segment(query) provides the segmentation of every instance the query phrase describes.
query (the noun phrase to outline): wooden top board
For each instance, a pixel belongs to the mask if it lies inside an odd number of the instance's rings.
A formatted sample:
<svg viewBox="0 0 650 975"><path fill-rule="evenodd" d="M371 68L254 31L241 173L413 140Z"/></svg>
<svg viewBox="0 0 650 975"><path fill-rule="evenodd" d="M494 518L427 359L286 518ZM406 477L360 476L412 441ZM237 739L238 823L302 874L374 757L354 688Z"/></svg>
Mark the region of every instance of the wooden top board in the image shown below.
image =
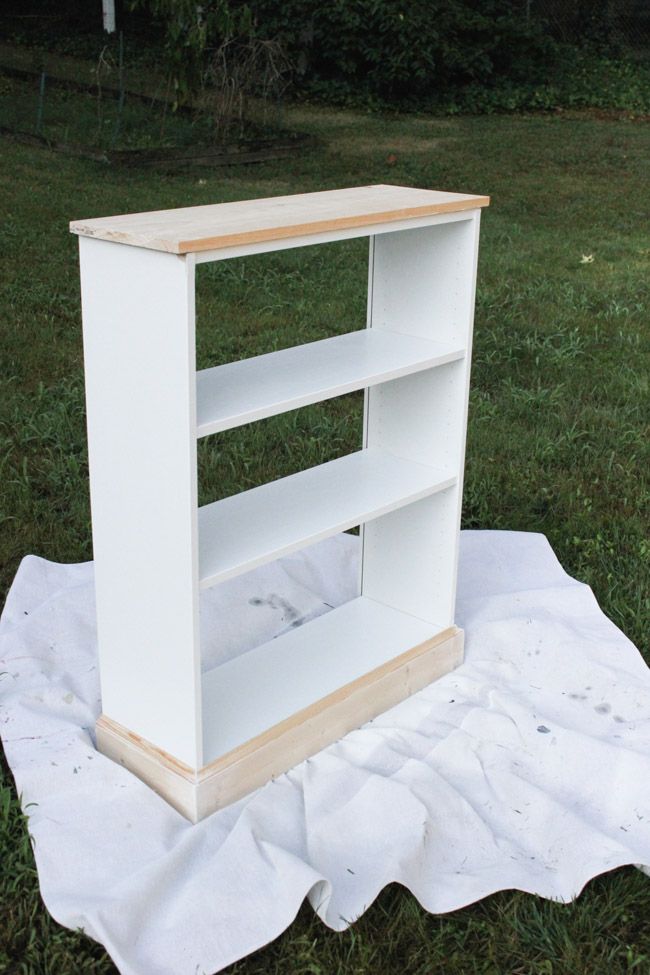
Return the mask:
<svg viewBox="0 0 650 975"><path fill-rule="evenodd" d="M148 212L74 221L69 225L72 233L177 254L183 254L301 236L482 207L489 205L489 197L387 185L361 187Z"/></svg>

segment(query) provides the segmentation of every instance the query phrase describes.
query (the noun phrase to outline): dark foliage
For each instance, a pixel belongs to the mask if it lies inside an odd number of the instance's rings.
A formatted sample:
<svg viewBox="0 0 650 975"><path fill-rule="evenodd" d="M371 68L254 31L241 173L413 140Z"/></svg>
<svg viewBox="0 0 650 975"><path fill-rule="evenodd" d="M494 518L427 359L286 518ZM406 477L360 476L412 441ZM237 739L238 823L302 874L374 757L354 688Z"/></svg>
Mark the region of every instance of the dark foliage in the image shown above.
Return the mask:
<svg viewBox="0 0 650 975"><path fill-rule="evenodd" d="M325 5L315 0L247 0L258 31L283 40L307 88L326 84L386 100L423 98L467 84L497 84L506 79L513 83L541 79L557 49L550 35L535 22L525 22L518 0L332 0ZM238 6L238 0L231 0L233 6Z"/></svg>
<svg viewBox="0 0 650 975"><path fill-rule="evenodd" d="M294 97L378 109L397 107L456 114L581 107L616 109L645 115L650 104L650 6L646 0L506 0L316 0L188 0L117 0L118 27L123 31L125 64L163 68L177 104L192 101L200 90L214 86L214 63L219 51L266 50L270 44L291 71L283 71L283 84L291 80ZM0 33L13 42L96 60L98 51L117 43L101 31L101 4L80 6L76 0L28 0L0 11ZM249 94L261 94L252 82Z"/></svg>

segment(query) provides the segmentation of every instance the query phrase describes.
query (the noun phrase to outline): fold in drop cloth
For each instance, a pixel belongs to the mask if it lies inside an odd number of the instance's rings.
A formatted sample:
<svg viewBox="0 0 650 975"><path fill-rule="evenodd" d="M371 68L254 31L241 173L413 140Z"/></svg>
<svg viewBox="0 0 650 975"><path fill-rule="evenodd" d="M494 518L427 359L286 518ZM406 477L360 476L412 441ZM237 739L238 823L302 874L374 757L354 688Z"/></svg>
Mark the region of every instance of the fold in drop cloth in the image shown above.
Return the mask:
<svg viewBox="0 0 650 975"><path fill-rule="evenodd" d="M94 750L93 726L101 707L96 659L92 563L60 566L30 555L23 560L9 594L0 627L0 732L29 820L43 899L54 918L70 928L80 927L105 946L123 975L209 975L271 941L290 924L305 896L327 926L340 931L360 916L386 884L398 880L431 912L450 912L500 889L514 888L566 901L576 896L590 877L624 864L650 865L650 674L636 648L601 612L589 588L566 575L543 536L525 533L463 532L456 620L466 631L466 662L458 669L241 801L192 826L133 775ZM208 667L356 595L358 539L342 534L202 594L201 611Z"/></svg>

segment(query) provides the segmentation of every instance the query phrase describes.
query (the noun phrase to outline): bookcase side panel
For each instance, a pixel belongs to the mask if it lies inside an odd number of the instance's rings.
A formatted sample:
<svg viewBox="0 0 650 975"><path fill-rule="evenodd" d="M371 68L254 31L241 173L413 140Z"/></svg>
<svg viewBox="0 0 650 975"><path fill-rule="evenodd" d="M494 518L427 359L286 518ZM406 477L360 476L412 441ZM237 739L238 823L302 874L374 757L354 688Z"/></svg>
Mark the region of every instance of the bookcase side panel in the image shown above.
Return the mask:
<svg viewBox="0 0 650 975"><path fill-rule="evenodd" d="M369 290L369 325L449 343L466 350L464 359L371 388L366 395L365 444L435 468L457 479L456 485L437 496L363 526L362 594L441 626L453 623L465 444L478 233L478 212L466 221L375 237L371 252L371 282Z"/></svg>
<svg viewBox="0 0 650 975"><path fill-rule="evenodd" d="M195 381L193 259L81 237L80 250L90 480L102 713L191 767L201 767L200 654L198 639L198 600Z"/></svg>

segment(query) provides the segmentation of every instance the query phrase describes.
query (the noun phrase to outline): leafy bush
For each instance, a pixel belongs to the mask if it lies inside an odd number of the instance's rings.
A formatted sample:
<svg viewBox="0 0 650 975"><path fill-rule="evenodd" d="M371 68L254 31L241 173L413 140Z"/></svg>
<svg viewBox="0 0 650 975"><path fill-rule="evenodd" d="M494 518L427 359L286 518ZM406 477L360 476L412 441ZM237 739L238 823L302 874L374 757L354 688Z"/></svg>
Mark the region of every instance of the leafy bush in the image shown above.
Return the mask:
<svg viewBox="0 0 650 975"><path fill-rule="evenodd" d="M600 56L590 51L573 51L558 70L554 71L549 79L537 84L517 84L508 80L494 87L473 84L461 87L431 101L428 108L448 114L485 114L529 110L553 111L558 109L591 108L617 110L640 115L650 114L650 65L627 59L615 60Z"/></svg>
<svg viewBox="0 0 650 975"><path fill-rule="evenodd" d="M201 87L204 69L216 49L238 37L250 42L278 43L294 65L298 91L340 102L391 103L417 102L467 85L496 86L506 77L511 85L542 82L550 64L557 59L559 47L536 21L526 22L520 0L330 0L325 4L317 0L206 0L198 8L195 0L130 0L131 8L150 10L166 37L167 58L178 99L183 100Z"/></svg>
<svg viewBox="0 0 650 975"><path fill-rule="evenodd" d="M163 64L169 75L177 104L192 100L199 90L212 92L217 103L213 115L228 101L241 106L249 95L275 102L291 77L295 97L374 109L394 107L451 113L482 113L581 107L624 110L638 114L650 113L650 65L639 44L650 25L647 0L635 0L632 6L609 0L532 0L528 19L525 0L327 0L130 0L122 0L118 21L125 34L125 64ZM100 17L93 15L96 34L71 29L76 9L73 0L23 0L30 12L44 3L58 24L46 47L96 58L98 43L108 49L117 43L101 33ZM39 18L2 14L0 24L15 41L46 43ZM241 116L226 107L223 125ZM625 54L636 43L636 58ZM90 29L89 14L79 24ZM276 79L270 91L268 78Z"/></svg>
<svg viewBox="0 0 650 975"><path fill-rule="evenodd" d="M556 56L556 43L534 23L527 24L518 0L344 0L332 0L324 5L318 0L249 0L244 4L231 0L233 8L248 7L259 32L282 40L302 73L304 86L316 92L331 89L348 95L393 100L430 98L433 94L469 84L492 84L506 76L514 83L541 79L550 61Z"/></svg>

